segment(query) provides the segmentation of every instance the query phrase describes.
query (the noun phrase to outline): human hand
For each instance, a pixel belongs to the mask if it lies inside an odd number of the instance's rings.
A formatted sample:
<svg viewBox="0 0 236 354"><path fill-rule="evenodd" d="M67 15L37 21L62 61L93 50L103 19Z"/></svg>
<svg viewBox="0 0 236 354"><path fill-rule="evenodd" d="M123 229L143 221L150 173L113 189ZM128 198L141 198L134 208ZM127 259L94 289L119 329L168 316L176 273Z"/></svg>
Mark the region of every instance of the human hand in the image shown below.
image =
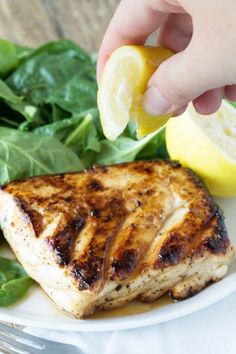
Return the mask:
<svg viewBox="0 0 236 354"><path fill-rule="evenodd" d="M224 96L230 100L236 100L236 23L235 19L236 7L235 0L224 1L219 0L122 0L115 13L108 27L99 52L97 70L99 79L105 64L111 53L120 46L130 44L144 44L149 34L159 29L158 44L174 50L176 54L161 64L158 69L150 79L143 101L144 108L149 114L158 115L166 113L172 113L179 114L184 111L189 102L193 101L195 108L199 113L206 114L214 113L219 107Z"/></svg>

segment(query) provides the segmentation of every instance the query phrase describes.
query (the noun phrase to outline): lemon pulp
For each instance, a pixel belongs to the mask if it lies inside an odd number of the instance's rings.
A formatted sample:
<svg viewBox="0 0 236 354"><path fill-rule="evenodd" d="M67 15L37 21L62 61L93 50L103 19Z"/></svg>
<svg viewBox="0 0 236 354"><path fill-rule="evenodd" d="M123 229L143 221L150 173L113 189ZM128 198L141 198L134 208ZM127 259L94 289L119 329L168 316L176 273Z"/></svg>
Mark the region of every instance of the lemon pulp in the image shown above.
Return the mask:
<svg viewBox="0 0 236 354"><path fill-rule="evenodd" d="M114 51L106 65L99 84L98 97L98 106L100 113L101 122L104 133L107 138L114 141L124 130L130 118L134 119L137 123L137 136L140 138L152 132L157 130L164 125L170 116L169 115L159 116L153 116L146 113L142 108L142 97L146 89L148 81L153 73L163 61L170 57L173 53L171 50L161 47L139 46L132 45L121 47Z"/></svg>
<svg viewBox="0 0 236 354"><path fill-rule="evenodd" d="M223 101L219 111L208 116L203 116L196 112L191 103L185 113L176 118L171 118L166 125L166 139L167 149L172 159L179 160L185 166L189 167L200 175L203 179L213 195L224 197L236 196L236 110L232 105L225 101Z"/></svg>

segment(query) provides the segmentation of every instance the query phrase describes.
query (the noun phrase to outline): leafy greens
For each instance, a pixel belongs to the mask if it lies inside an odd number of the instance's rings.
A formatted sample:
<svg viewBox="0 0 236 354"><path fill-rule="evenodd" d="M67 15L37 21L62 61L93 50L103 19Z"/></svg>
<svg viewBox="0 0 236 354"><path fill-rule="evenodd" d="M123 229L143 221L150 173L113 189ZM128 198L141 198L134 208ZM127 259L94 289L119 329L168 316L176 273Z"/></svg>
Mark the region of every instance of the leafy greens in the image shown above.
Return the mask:
<svg viewBox="0 0 236 354"><path fill-rule="evenodd" d="M24 178L26 177L44 174L49 174L63 171L66 172L79 170L84 167L82 163L75 153L66 147L58 140L52 137L43 136L36 138L34 134L3 127L0 130L0 172L1 184L17 178Z"/></svg>
<svg viewBox="0 0 236 354"><path fill-rule="evenodd" d="M76 44L68 40L61 40L47 43L36 49L31 49L18 46L4 40L0 41L0 58L4 58L6 52L7 58L0 60L0 184L7 183L13 179L24 178L35 175L79 170L95 163L106 164L130 161L137 159L150 159L168 156L165 146L165 140L163 132L153 134L140 141L136 140L136 131L134 122L130 122L124 133L113 144L104 137L100 124L96 101L97 89L95 64L96 64L95 56L87 53Z"/></svg>
<svg viewBox="0 0 236 354"><path fill-rule="evenodd" d="M28 276L21 265L16 261L0 257L0 306L7 306L12 304L16 302L27 293L29 287L33 284L33 280Z"/></svg>

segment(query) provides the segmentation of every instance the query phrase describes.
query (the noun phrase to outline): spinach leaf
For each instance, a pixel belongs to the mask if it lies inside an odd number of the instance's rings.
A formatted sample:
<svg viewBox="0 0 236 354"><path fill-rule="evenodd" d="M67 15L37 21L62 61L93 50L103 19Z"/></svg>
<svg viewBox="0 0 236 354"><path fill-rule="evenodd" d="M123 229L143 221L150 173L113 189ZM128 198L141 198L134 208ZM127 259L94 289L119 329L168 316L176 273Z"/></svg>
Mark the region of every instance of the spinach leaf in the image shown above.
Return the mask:
<svg viewBox="0 0 236 354"><path fill-rule="evenodd" d="M13 304L22 298L26 294L30 287L33 283L33 281L30 277L26 276L25 277L17 278L3 284L0 288L0 306L8 306Z"/></svg>
<svg viewBox="0 0 236 354"><path fill-rule="evenodd" d="M136 158L140 160L147 160L157 158L161 158L165 159L169 158L169 155L167 151L166 145L165 134L165 129L162 128L159 132L159 133L154 135L154 136L144 147L138 154Z"/></svg>
<svg viewBox="0 0 236 354"><path fill-rule="evenodd" d="M7 84L19 95L24 97L27 102L32 105L40 106L46 103L55 104L61 108L73 113L78 113L82 110L88 109L96 105L96 85L95 68L90 56L84 52L81 48L72 42L67 40L63 40L55 42L51 42L34 51L30 57L21 65L12 74L7 80Z"/></svg>
<svg viewBox="0 0 236 354"><path fill-rule="evenodd" d="M33 283L33 280L29 278L21 265L16 261L0 257L0 306L6 306L10 305L14 303L24 296L30 287Z"/></svg>
<svg viewBox="0 0 236 354"><path fill-rule="evenodd" d="M25 60L32 54L34 50L32 48L24 46L17 44L13 44L15 48L16 55L18 59L17 66Z"/></svg>
<svg viewBox="0 0 236 354"><path fill-rule="evenodd" d="M64 142L65 146L70 147L74 152L78 154L83 162L86 168L90 168L94 162L95 164L96 158L96 153L100 152L101 148L101 144L98 138L96 129L94 124L93 119L91 114L87 114L80 124L77 127L77 128L68 135Z"/></svg>
<svg viewBox="0 0 236 354"><path fill-rule="evenodd" d="M66 111L60 107L56 104L52 104L51 111L52 109L52 114L51 112L52 118L48 120L51 120L49 121L57 122L70 117L70 114Z"/></svg>
<svg viewBox="0 0 236 354"><path fill-rule="evenodd" d="M17 96L4 81L0 79L0 99L2 99L5 105L8 105L8 110L7 116L11 115L8 117L9 124L10 126L14 125L17 126L21 123L19 123L19 119L9 119L9 118L14 116L14 111L20 113L23 117L25 119L30 123L34 122L34 125L39 124L40 124L44 123L39 114L37 107L30 105L23 101L23 97ZM2 110L5 114L6 113L6 109L5 112L2 104L1 108L1 112ZM9 109L9 107L12 111L12 113ZM16 125L14 123L15 121Z"/></svg>
<svg viewBox="0 0 236 354"><path fill-rule="evenodd" d="M84 71L83 73L79 72L78 74L71 78L61 87L53 92L46 102L53 104L56 104L65 110L69 111L73 114L86 110L92 107L96 107L97 103L97 86L96 82L90 79L86 78L86 72ZM87 69L90 71L90 67L88 65Z"/></svg>
<svg viewBox="0 0 236 354"><path fill-rule="evenodd" d="M7 280L7 279L4 274L0 272L0 286L1 286L8 281Z"/></svg>
<svg viewBox="0 0 236 354"><path fill-rule="evenodd" d="M122 135L123 136L125 136L131 138L135 140L137 140L137 135L136 130L137 132L137 126L136 122L135 122L132 120L130 120L127 125L127 126L124 131Z"/></svg>
<svg viewBox="0 0 236 354"><path fill-rule="evenodd" d="M10 88L4 81L0 79L0 98L6 101L6 102L13 103L11 104L17 103L22 101L22 97L15 95L15 94Z"/></svg>
<svg viewBox="0 0 236 354"><path fill-rule="evenodd" d="M19 123L9 118L4 117L0 116L1 125L5 127L6 126L11 128L15 128L17 129L19 125Z"/></svg>
<svg viewBox="0 0 236 354"><path fill-rule="evenodd" d="M101 146L95 123L97 111L95 109L91 109L75 116L37 128L33 132L37 135L49 136L53 136L57 138L62 141L65 145L76 153L84 163L85 167L89 167L95 162L95 158L96 154L100 151Z"/></svg>
<svg viewBox="0 0 236 354"><path fill-rule="evenodd" d="M117 140L113 142L106 140L101 141L101 149L99 153L96 158L96 163L103 164L111 164L125 162L130 162L135 160L139 153L143 150L146 145L152 141L152 139L158 135L158 131L154 133L150 134L144 138L140 140L136 140L126 137L121 137L117 139ZM157 158L156 154L153 153L150 157Z"/></svg>
<svg viewBox="0 0 236 354"><path fill-rule="evenodd" d="M81 170L84 167L82 162L73 151L62 145L60 141L52 137L37 137L31 133L22 132L12 129L2 127L0 130L0 184L4 184L14 179L26 178L32 176L45 174L58 173Z"/></svg>
<svg viewBox="0 0 236 354"><path fill-rule="evenodd" d="M87 114L82 121L77 127L77 128L70 133L67 137L64 142L64 145L71 148L78 154L82 153L86 151L91 150L97 152L101 151L100 150L100 144L98 141L95 127L93 123L93 119L91 114Z"/></svg>
<svg viewBox="0 0 236 354"><path fill-rule="evenodd" d="M66 138L68 134L69 134L77 128L77 127L83 120L87 114L91 114L93 117L93 123L96 119L97 111L96 109L92 109L85 111L73 116L70 118L62 119L62 120L47 124L41 126L33 130L34 134L38 135L49 136L53 136L57 138L62 141Z"/></svg>
<svg viewBox="0 0 236 354"><path fill-rule="evenodd" d="M3 274L7 281L20 277L27 275L23 268L18 262L14 260L10 260L2 257L0 257L0 270L1 274Z"/></svg>
<svg viewBox="0 0 236 354"><path fill-rule="evenodd" d="M86 62L91 59L90 55L87 53L80 47L77 44L70 40L66 39L62 39L60 40L48 42L37 48L31 53L31 57L35 57L41 54L48 53L52 53L57 54L70 51L72 55L75 52L78 58L83 61Z"/></svg>
<svg viewBox="0 0 236 354"><path fill-rule="evenodd" d="M0 39L0 76L2 77L6 76L9 72L16 68L22 60L26 58L32 51L32 49L17 45L10 42L4 39Z"/></svg>

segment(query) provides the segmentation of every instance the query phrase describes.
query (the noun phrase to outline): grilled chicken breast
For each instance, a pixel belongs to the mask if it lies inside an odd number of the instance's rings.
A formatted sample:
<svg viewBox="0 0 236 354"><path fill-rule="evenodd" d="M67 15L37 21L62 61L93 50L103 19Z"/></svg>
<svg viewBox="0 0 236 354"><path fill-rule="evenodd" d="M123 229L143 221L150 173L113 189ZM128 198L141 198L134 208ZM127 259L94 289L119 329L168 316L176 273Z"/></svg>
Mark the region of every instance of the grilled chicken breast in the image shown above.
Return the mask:
<svg viewBox="0 0 236 354"><path fill-rule="evenodd" d="M37 281L53 301L62 309L79 318L85 317L96 311L119 306L135 299L147 302L153 301L169 291L175 299L184 299L198 292L211 282L217 281L223 277L234 254L234 250L228 238L221 212L205 188L196 175L176 163L161 161L149 162L145 161L104 167L96 167L88 171L76 173L37 177L26 180L13 182L3 187L0 193L0 223L5 236L19 260L31 277Z"/></svg>

